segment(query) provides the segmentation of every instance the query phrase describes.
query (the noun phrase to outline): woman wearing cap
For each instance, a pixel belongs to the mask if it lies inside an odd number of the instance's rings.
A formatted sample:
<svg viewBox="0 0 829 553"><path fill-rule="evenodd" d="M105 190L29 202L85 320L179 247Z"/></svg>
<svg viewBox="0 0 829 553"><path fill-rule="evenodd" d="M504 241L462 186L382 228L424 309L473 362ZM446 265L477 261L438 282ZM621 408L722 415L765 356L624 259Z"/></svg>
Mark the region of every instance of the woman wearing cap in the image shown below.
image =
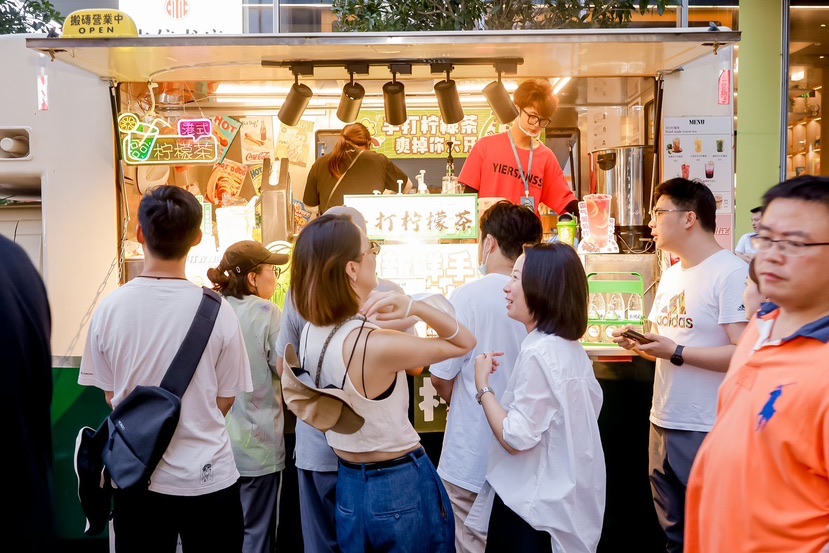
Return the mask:
<svg viewBox="0 0 829 553"><path fill-rule="evenodd" d="M343 552L384 551L433 553L454 551L454 522L449 498L408 417L409 396L404 371L466 354L475 346L475 338L448 313L397 292L371 293L377 287L376 258L379 248L346 216L324 215L313 221L299 234L293 253L291 276L295 307L307 322L300 339L299 358L313 376L319 367L318 389L332 386L342 389L350 406L364 421L360 429L350 434L327 430L326 439L339 458L336 519L338 544ZM413 315L421 319L437 333L438 338L423 338L394 330L381 329L366 320L366 316L386 321L406 318Z"/></svg>
<svg viewBox="0 0 829 553"><path fill-rule="evenodd" d="M412 184L404 172L384 155L371 151L372 143L376 141L365 126L359 123L354 123L344 127L333 151L317 159L309 171L303 196L303 201L306 206L313 207L319 206L319 213L324 213L329 207L343 205L343 194L370 194L374 191L383 192L384 188L393 192L398 192L398 180L402 181L404 194L411 189Z"/></svg>
<svg viewBox="0 0 829 553"><path fill-rule="evenodd" d="M281 311L270 299L275 291L279 270L277 266L287 263L288 255L272 253L257 241L240 241L228 247L218 267L209 269L207 275L214 284L214 289L227 299L239 319L249 359L254 388L253 392L238 395L226 418L227 428L240 478L245 533L243 549L244 553L272 553L275 542L280 473L285 467L285 448L283 434L284 417L281 402L281 394L276 368L276 341L280 326Z"/></svg>
<svg viewBox="0 0 829 553"><path fill-rule="evenodd" d="M579 553L595 552L600 538L605 504L605 463L597 421L603 397L590 360L579 342L587 327L588 283L579 257L570 246L560 243L529 246L515 262L511 280L505 287L508 316L524 324L529 334L523 343L500 403L489 386L489 376L497 367L498 352L482 354L475 359L475 377L478 398L497 441L491 442L485 483L472 508L466 524L487 533L486 551L556 552Z"/></svg>

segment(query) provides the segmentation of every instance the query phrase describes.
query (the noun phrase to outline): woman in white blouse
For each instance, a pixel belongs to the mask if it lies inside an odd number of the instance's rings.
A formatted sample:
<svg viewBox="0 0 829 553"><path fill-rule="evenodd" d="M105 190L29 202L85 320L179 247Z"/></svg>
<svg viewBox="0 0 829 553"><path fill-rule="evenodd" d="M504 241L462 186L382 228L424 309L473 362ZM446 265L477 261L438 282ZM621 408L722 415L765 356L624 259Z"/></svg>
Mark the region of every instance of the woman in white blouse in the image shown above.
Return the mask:
<svg viewBox="0 0 829 553"><path fill-rule="evenodd" d="M510 281L505 288L508 316L526 325L529 334L523 343L501 405L488 388L489 375L498 367L498 352L479 355L475 366L478 397L497 441L490 449L486 482L466 524L486 530L486 513L491 509L488 526L487 551L558 552L595 552L600 538L605 504L606 472L597 420L602 402L602 391L594 375L591 361L578 341L586 330L588 287L584 270L576 252L567 244L553 243L527 247L515 263Z"/></svg>

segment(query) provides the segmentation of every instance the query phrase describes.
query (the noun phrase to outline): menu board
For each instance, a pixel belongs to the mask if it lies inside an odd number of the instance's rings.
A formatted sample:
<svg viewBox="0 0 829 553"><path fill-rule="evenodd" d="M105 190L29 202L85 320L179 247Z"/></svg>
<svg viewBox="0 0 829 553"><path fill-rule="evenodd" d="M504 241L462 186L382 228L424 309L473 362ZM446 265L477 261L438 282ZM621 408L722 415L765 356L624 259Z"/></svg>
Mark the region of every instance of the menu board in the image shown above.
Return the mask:
<svg viewBox="0 0 829 553"><path fill-rule="evenodd" d="M715 197L717 209L717 227L715 232L718 242L725 248L731 249L734 205L734 172L732 119L728 117L693 116L689 117L665 117L663 149L662 155L665 180L676 177L681 177L702 182L711 189Z"/></svg>

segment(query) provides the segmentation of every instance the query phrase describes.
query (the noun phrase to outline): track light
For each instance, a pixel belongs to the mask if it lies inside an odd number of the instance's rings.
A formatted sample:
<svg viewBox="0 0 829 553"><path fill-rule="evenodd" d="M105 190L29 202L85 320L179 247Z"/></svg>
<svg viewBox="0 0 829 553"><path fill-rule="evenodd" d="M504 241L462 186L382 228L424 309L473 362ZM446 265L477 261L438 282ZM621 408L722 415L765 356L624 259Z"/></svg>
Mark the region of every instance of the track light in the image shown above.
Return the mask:
<svg viewBox="0 0 829 553"><path fill-rule="evenodd" d="M384 99L385 117L387 123L396 126L401 125L407 121L407 115L405 99L405 88L403 84L396 81L396 72L392 71L392 81L386 83L382 86Z"/></svg>
<svg viewBox="0 0 829 553"><path fill-rule="evenodd" d="M350 71L350 82L344 85L339 105L336 114L339 120L345 123L351 123L355 122L358 116L365 93L364 86L354 82L354 73Z"/></svg>
<svg viewBox="0 0 829 553"><path fill-rule="evenodd" d="M464 115L455 81L450 79L450 69L446 69L446 79L435 84L434 89L442 119L446 124L452 124L460 122L464 117Z"/></svg>
<svg viewBox="0 0 829 553"><path fill-rule="evenodd" d="M488 84L482 91L483 95L485 96L490 107L501 124L506 124L516 119L520 114L508 92L501 81L501 71L498 71L498 79Z"/></svg>
<svg viewBox="0 0 829 553"><path fill-rule="evenodd" d="M310 101L313 94L312 90L306 85L298 83L298 73L294 73L295 81L287 95L277 115L278 119L284 124L290 127L295 126L299 121Z"/></svg>

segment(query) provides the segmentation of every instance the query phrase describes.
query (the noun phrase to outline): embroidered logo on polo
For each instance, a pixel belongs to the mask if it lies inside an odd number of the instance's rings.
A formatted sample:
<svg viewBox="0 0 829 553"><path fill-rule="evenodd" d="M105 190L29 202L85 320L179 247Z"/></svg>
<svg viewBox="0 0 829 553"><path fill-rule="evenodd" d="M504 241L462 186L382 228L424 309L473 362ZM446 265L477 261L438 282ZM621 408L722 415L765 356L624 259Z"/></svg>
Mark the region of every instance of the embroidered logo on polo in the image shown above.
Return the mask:
<svg viewBox="0 0 829 553"><path fill-rule="evenodd" d="M760 431L764 430L767 425L777 412L775 405L784 393L784 387L792 384L777 385L769 394L769 398L759 413L755 430Z"/></svg>
<svg viewBox="0 0 829 553"><path fill-rule="evenodd" d="M657 315L656 324L661 327L669 327L691 329L695 326L692 317L687 315L686 308L685 294L684 291L666 301L663 294L656 298L656 303L662 307Z"/></svg>

